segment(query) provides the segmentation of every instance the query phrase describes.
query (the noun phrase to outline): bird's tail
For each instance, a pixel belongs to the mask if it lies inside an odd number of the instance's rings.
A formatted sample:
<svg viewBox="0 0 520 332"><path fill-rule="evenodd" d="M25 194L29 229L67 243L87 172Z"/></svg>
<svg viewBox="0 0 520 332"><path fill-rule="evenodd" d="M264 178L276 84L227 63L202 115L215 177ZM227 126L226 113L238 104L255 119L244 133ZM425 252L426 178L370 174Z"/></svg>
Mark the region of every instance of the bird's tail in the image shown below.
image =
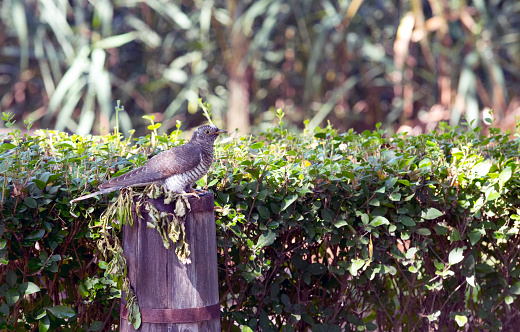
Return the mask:
<svg viewBox="0 0 520 332"><path fill-rule="evenodd" d="M93 197L100 195L106 194L116 190L121 189L118 187L113 187L111 188L103 189L87 195L76 198L70 201L70 204Z"/></svg>

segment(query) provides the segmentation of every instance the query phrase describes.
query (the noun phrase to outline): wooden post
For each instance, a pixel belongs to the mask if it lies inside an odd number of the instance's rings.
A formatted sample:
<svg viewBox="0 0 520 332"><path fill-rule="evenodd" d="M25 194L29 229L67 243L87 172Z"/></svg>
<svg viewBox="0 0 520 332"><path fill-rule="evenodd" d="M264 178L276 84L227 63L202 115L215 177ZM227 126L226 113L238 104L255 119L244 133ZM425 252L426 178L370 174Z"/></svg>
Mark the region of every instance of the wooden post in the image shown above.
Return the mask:
<svg viewBox="0 0 520 332"><path fill-rule="evenodd" d="M146 227L146 218L135 221L133 227L123 226L123 248L127 263L129 280L136 295L140 309L142 322L139 332L179 331L186 332L205 331L220 332L220 309L218 291L216 229L214 215L214 197L212 192L199 197L189 197L191 208L185 219L186 241L189 245L191 264L182 265L175 253L175 246L166 250L157 231ZM120 331L137 331L128 323L125 294L122 294L121 307ZM164 205L163 199L159 198L151 201L158 210L173 213L176 204Z"/></svg>

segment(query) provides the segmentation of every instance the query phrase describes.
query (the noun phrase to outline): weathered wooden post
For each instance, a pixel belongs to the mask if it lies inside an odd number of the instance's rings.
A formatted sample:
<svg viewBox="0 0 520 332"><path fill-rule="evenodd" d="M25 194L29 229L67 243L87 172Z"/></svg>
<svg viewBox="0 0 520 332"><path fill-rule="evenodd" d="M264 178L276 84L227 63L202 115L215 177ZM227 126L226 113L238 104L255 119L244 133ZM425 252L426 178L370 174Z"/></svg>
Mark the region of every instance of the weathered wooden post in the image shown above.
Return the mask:
<svg viewBox="0 0 520 332"><path fill-rule="evenodd" d="M175 331L190 332L201 331L220 332L220 312L218 288L216 229L214 215L214 197L212 192L199 197L189 197L191 209L185 218L186 241L189 245L191 264L182 264L178 259L174 248L166 249L157 230L147 228L146 215L134 223L133 227L123 226L123 248L127 263L129 281L137 297L141 314L142 324L138 331L143 332ZM124 293L122 294L120 331L136 331L127 321L127 313ZM151 200L157 210L173 213L175 209L175 203L165 205L162 198Z"/></svg>

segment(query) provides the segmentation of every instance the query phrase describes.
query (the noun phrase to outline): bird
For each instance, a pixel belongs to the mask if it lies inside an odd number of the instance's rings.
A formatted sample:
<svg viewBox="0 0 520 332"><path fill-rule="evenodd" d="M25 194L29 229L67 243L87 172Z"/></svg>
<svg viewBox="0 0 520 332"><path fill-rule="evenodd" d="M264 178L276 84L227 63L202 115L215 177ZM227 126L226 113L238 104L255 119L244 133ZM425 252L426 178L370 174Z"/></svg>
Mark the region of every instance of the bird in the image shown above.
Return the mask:
<svg viewBox="0 0 520 332"><path fill-rule="evenodd" d="M177 194L198 196L196 192L192 187L195 182L200 179L208 172L213 160L214 153L213 150L214 143L220 133L226 133L226 131L214 125L203 125L195 130L192 137L188 143L171 148L156 155L150 159L142 166L101 184L96 192L70 200L71 204L81 200L108 193L127 187L145 186L154 183L162 185L168 190Z"/></svg>

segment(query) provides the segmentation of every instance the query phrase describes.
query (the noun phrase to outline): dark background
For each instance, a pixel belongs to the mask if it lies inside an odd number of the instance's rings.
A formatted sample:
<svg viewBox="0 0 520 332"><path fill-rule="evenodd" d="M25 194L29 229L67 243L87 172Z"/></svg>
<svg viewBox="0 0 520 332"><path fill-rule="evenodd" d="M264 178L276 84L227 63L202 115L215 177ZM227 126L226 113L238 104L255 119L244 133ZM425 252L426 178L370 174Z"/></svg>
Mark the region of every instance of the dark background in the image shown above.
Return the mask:
<svg viewBox="0 0 520 332"><path fill-rule="evenodd" d="M372 128L380 121L390 133L401 130L416 134L435 128L440 120L456 125L467 119L480 126L488 115L487 108L492 109L495 125L505 129L514 129L520 109L520 7L517 0L491 1L406 0L328 1L299 0L221 1L139 1L77 0L62 2L42 0L3 0L0 5L0 110L14 113L18 128L24 128L23 120L34 119L33 129L43 128L56 129L83 134L105 134L116 126L115 101L120 99L126 111L119 113L118 119L123 133L135 128L138 135L146 133L149 123L142 115L155 115L156 122L163 122L159 132L170 132L180 120L183 129L192 128L206 121L198 105L199 97L213 105L212 115L216 124L230 130L238 128L242 134L256 133L277 122L276 107L285 111L285 126L302 129L306 119L309 127L330 124L342 131L352 127L358 131Z"/></svg>

